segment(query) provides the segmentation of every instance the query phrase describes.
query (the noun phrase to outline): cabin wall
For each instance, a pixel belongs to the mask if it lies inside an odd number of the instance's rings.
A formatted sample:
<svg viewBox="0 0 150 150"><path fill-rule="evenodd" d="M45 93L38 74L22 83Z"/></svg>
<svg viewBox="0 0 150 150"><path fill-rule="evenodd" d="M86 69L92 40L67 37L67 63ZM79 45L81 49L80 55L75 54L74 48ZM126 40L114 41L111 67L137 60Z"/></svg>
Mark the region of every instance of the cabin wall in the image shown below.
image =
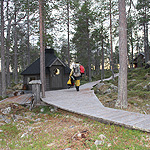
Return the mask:
<svg viewBox="0 0 150 150"><path fill-rule="evenodd" d="M46 74L46 89L45 87L46 91L49 91L50 89L50 76L49 78L50 74Z"/></svg>

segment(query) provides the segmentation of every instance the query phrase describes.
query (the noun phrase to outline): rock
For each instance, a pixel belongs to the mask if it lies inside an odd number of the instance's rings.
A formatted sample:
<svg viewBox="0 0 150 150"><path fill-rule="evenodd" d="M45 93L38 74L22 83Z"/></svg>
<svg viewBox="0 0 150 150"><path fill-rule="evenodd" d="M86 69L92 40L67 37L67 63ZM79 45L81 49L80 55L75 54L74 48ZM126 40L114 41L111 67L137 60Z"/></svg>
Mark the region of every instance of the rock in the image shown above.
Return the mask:
<svg viewBox="0 0 150 150"><path fill-rule="evenodd" d="M8 107L4 109L1 109L1 112L4 114L9 114L11 111L11 107Z"/></svg>
<svg viewBox="0 0 150 150"><path fill-rule="evenodd" d="M50 147L54 145L55 145L55 143L51 143L46 145L49 147Z"/></svg>
<svg viewBox="0 0 150 150"><path fill-rule="evenodd" d="M5 120L4 115L0 115L0 121L4 121Z"/></svg>
<svg viewBox="0 0 150 150"><path fill-rule="evenodd" d="M118 87L112 84L111 83L110 87L113 91L114 92L118 92Z"/></svg>
<svg viewBox="0 0 150 150"><path fill-rule="evenodd" d="M51 113L52 112L56 111L54 109L50 109Z"/></svg>
<svg viewBox="0 0 150 150"><path fill-rule="evenodd" d="M133 105L137 107L139 105L137 103L133 103L135 104Z"/></svg>
<svg viewBox="0 0 150 150"><path fill-rule="evenodd" d="M33 121L38 122L42 119L40 118L37 118L37 119Z"/></svg>
<svg viewBox="0 0 150 150"><path fill-rule="evenodd" d="M135 79L130 80L133 81L133 82L137 80Z"/></svg>
<svg viewBox="0 0 150 150"><path fill-rule="evenodd" d="M104 90L104 94L110 94L111 93L111 89L110 88L105 91Z"/></svg>
<svg viewBox="0 0 150 150"><path fill-rule="evenodd" d="M57 107L53 107L52 109L50 106L50 111L53 112L57 111Z"/></svg>
<svg viewBox="0 0 150 150"><path fill-rule="evenodd" d="M11 123L11 120L9 119L5 119L5 123Z"/></svg>
<svg viewBox="0 0 150 150"><path fill-rule="evenodd" d="M142 78L146 80L148 79L149 81L150 77L150 73L148 73Z"/></svg>
<svg viewBox="0 0 150 150"><path fill-rule="evenodd" d="M81 132L80 134L79 132L77 135L78 138L81 138L82 136Z"/></svg>
<svg viewBox="0 0 150 150"><path fill-rule="evenodd" d="M145 66L145 70L146 69L150 67L150 61L148 61Z"/></svg>
<svg viewBox="0 0 150 150"><path fill-rule="evenodd" d="M27 133L23 133L25 134L22 134L21 138L25 137L26 135L27 137Z"/></svg>
<svg viewBox="0 0 150 150"><path fill-rule="evenodd" d="M148 90L146 91L150 91L150 81L148 84L143 87L143 89Z"/></svg>
<svg viewBox="0 0 150 150"><path fill-rule="evenodd" d="M104 142L105 141L97 140L93 143L97 146L98 145L102 145Z"/></svg>
<svg viewBox="0 0 150 150"><path fill-rule="evenodd" d="M111 147L113 145L110 143L108 143L108 147Z"/></svg>
<svg viewBox="0 0 150 150"><path fill-rule="evenodd" d="M99 136L101 140L105 140L106 138L106 136L102 134L100 135Z"/></svg>
<svg viewBox="0 0 150 150"><path fill-rule="evenodd" d="M29 127L28 130L30 133L32 129L32 127Z"/></svg>
<svg viewBox="0 0 150 150"><path fill-rule="evenodd" d="M96 86L96 88L99 88L97 89L101 88L102 85L103 87L104 83L98 83Z"/></svg>
<svg viewBox="0 0 150 150"><path fill-rule="evenodd" d="M40 112L44 112L44 108L43 107L40 111Z"/></svg>

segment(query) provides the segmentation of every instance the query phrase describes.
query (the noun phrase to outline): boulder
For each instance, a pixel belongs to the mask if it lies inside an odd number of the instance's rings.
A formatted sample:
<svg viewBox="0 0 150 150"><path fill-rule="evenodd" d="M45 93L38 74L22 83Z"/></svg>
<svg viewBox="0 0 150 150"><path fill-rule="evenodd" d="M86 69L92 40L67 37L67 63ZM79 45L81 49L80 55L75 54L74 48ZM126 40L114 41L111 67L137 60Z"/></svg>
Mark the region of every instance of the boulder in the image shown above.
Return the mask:
<svg viewBox="0 0 150 150"><path fill-rule="evenodd" d="M145 66L145 69L150 68L150 61L148 61Z"/></svg>

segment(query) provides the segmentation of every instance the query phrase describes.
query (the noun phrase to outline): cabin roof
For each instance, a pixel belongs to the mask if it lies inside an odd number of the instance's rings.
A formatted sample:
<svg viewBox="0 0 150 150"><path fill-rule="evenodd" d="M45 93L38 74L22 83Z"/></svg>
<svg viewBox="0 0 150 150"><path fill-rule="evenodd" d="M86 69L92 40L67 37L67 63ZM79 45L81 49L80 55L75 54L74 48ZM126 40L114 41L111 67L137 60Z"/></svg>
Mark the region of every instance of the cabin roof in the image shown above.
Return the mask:
<svg viewBox="0 0 150 150"><path fill-rule="evenodd" d="M56 56L54 53L54 50L52 49L46 49L45 52L45 67L48 68L46 67L51 67L55 61L59 60L61 64L65 67L65 73L69 73L70 72L70 68L57 57ZM35 75L40 74L40 58L38 58L38 59L26 68L21 74L22 75Z"/></svg>

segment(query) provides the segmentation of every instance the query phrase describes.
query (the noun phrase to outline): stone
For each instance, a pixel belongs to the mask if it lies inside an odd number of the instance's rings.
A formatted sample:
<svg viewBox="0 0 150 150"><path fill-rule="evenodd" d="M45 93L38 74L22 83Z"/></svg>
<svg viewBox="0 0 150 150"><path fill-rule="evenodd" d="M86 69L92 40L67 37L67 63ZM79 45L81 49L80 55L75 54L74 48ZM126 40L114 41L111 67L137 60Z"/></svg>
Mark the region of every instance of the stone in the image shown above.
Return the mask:
<svg viewBox="0 0 150 150"><path fill-rule="evenodd" d="M11 120L9 119L5 119L5 123L11 123Z"/></svg>
<svg viewBox="0 0 150 150"><path fill-rule="evenodd" d="M46 145L49 147L50 147L54 145L55 145L55 143L51 143Z"/></svg>
<svg viewBox="0 0 150 150"><path fill-rule="evenodd" d="M42 119L40 118L35 119L37 120L33 120L36 122L40 121Z"/></svg>
<svg viewBox="0 0 150 150"><path fill-rule="evenodd" d="M43 107L40 111L40 112L44 112L44 108Z"/></svg>
<svg viewBox="0 0 150 150"><path fill-rule="evenodd" d="M4 109L1 109L1 112L4 114L9 114L11 111L11 107L8 107Z"/></svg>
<svg viewBox="0 0 150 150"><path fill-rule="evenodd" d="M137 103L133 103L135 104L133 105L137 107L139 105Z"/></svg>
<svg viewBox="0 0 150 150"><path fill-rule="evenodd" d="M21 138L25 137L26 135L27 137L27 133L23 133L25 134L22 134Z"/></svg>
<svg viewBox="0 0 150 150"><path fill-rule="evenodd" d="M105 141L97 140L93 143L97 146L98 145L102 145L104 142Z"/></svg>
<svg viewBox="0 0 150 150"><path fill-rule="evenodd" d="M102 134L100 135L99 136L101 140L107 139L106 138L106 136Z"/></svg>
<svg viewBox="0 0 150 150"><path fill-rule="evenodd" d="M28 130L30 133L32 129L32 127L29 127Z"/></svg>
<svg viewBox="0 0 150 150"><path fill-rule="evenodd" d="M113 145L110 143L108 143L108 147L111 147Z"/></svg>
<svg viewBox="0 0 150 150"><path fill-rule="evenodd" d="M97 89L101 88L104 84L105 83L98 83L96 86Z"/></svg>
<svg viewBox="0 0 150 150"><path fill-rule="evenodd" d="M111 93L111 89L110 88L105 91L104 90L104 94L110 94Z"/></svg>
<svg viewBox="0 0 150 150"><path fill-rule="evenodd" d="M112 84L111 83L110 87L113 91L114 92L118 92L118 87Z"/></svg>
<svg viewBox="0 0 150 150"><path fill-rule="evenodd" d="M81 138L82 136L81 132L80 134L79 132L77 135L78 138Z"/></svg>
<svg viewBox="0 0 150 150"><path fill-rule="evenodd" d="M137 80L135 79L130 80L133 81L133 82Z"/></svg>

